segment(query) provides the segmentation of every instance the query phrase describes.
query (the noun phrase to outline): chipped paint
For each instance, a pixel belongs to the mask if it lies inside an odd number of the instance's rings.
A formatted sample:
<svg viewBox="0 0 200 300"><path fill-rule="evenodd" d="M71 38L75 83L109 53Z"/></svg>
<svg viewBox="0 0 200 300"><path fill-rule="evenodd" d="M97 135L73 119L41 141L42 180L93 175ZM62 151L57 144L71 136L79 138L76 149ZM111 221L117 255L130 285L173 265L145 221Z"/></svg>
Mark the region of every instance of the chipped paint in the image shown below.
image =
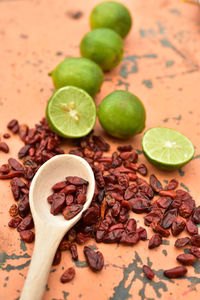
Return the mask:
<svg viewBox="0 0 200 300"><path fill-rule="evenodd" d="M183 183L180 183L180 186L184 188L187 192L190 192L189 188Z"/></svg>
<svg viewBox="0 0 200 300"><path fill-rule="evenodd" d="M153 84L151 80L143 80L142 82L147 88L151 89L153 86Z"/></svg>

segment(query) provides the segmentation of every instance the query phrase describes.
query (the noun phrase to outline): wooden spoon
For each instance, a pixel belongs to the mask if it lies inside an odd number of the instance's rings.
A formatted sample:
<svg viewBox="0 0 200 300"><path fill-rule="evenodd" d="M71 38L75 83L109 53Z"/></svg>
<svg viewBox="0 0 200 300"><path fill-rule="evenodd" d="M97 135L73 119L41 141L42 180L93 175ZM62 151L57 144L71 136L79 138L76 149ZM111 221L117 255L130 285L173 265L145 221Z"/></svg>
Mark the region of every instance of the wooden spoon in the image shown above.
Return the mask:
<svg viewBox="0 0 200 300"><path fill-rule="evenodd" d="M90 166L83 158L74 155L66 154L55 156L41 166L35 175L30 186L29 199L31 212L34 220L36 237L34 249L30 266L23 290L21 295L20 300L38 300L42 299L49 272L54 258L55 253L61 240L68 230L78 222L84 210L88 208L92 200L95 187L95 181L93 172ZM52 192L51 187L56 183L63 180L68 176L77 176L81 177L89 182L87 193L87 199L81 212L69 221L65 220L62 214L55 216L50 213L50 206L46 199Z"/></svg>

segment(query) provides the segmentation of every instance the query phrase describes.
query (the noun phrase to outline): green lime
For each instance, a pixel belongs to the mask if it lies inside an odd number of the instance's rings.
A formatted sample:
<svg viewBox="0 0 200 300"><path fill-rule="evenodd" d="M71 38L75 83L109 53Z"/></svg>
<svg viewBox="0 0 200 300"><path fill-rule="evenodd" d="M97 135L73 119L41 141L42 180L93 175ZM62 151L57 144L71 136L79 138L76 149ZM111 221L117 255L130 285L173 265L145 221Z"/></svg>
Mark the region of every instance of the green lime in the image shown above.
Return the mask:
<svg viewBox="0 0 200 300"><path fill-rule="evenodd" d="M92 97L83 90L79 88L71 86L67 86L57 90L52 96L49 101L47 106L46 113L47 120L49 124L53 131L63 137L76 138L82 137L88 134L93 128L95 124L96 120L96 107Z"/></svg>
<svg viewBox="0 0 200 300"><path fill-rule="evenodd" d="M50 74L52 77L53 82L56 89L66 86L70 85L75 86L81 88L87 92L92 96L99 92L99 91L104 79L103 73L100 67L94 62L86 58L82 58L76 57L78 58L68 58L61 62Z"/></svg>
<svg viewBox="0 0 200 300"><path fill-rule="evenodd" d="M90 59L96 62L104 71L108 71L118 65L122 58L123 54L123 41L119 34L112 30L107 28L99 28L87 33L83 38L81 42L80 47L81 55Z"/></svg>
<svg viewBox="0 0 200 300"><path fill-rule="evenodd" d="M102 126L106 132L115 137L122 138L128 138L132 136L142 132L145 127L145 120L146 116L145 109L142 103L139 98L127 91L118 90L113 92L103 99L99 106L98 110L98 114L99 120Z"/></svg>
<svg viewBox="0 0 200 300"><path fill-rule="evenodd" d="M92 29L101 28L103 28L101 27L113 29L115 31L123 38L127 35L130 30L132 23L132 19L129 11L123 4L113 1L107 1L99 4L92 10L90 17L90 24Z"/></svg>
<svg viewBox="0 0 200 300"><path fill-rule="evenodd" d="M189 139L179 132L175 130L169 128L161 127L156 127L150 129L145 132L143 138L142 143L143 151L148 160L153 164L162 169L167 170L174 170L179 168L189 162L192 158L194 154L194 148L192 143Z"/></svg>

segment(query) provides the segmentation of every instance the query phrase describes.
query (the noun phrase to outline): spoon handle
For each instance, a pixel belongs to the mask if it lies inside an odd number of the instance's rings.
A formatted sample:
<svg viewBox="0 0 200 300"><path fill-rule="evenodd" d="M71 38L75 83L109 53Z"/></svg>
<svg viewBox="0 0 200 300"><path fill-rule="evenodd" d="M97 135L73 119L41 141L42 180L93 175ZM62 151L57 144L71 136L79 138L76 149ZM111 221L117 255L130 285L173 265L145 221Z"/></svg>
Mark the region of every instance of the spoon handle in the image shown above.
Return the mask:
<svg viewBox="0 0 200 300"><path fill-rule="evenodd" d="M40 225L36 230L36 237L35 244L30 266L24 286L20 299L21 300L41 300L43 296L49 273L54 257L55 253L62 238L65 232L63 232L57 228L46 226L43 223L42 229Z"/></svg>

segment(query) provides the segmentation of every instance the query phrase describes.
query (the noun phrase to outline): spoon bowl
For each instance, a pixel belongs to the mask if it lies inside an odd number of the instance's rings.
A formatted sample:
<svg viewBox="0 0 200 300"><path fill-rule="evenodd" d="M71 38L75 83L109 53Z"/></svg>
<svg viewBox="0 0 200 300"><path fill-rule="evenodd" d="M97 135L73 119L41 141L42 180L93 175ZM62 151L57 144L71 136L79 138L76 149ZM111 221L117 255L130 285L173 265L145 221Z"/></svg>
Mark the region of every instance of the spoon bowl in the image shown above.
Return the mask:
<svg viewBox="0 0 200 300"><path fill-rule="evenodd" d="M93 171L87 162L83 159L81 157L69 154L62 154L53 157L40 167L40 168L34 177L30 187L29 198L30 206L31 210L34 220L39 219L43 221L53 227L61 227L68 228L70 223L72 227L80 218L83 211L88 208L91 202L94 192L95 184ZM87 200L84 205L83 210L72 219L67 221L64 218L62 214L55 216L50 213L50 206L47 201L47 197L52 193L52 186L56 183L64 180L68 176L78 176L88 181L89 183L87 190Z"/></svg>
<svg viewBox="0 0 200 300"><path fill-rule="evenodd" d="M34 177L31 184L29 194L29 199L30 207L34 222L36 239L30 267L24 287L21 295L20 300L40 300L42 299L49 272L57 249L60 242L67 231L79 221L84 210L88 208L93 198L95 186L95 181L93 172L89 164L81 157L69 154L64 154L55 156L42 165L37 172ZM64 180L68 176L77 176L89 181L86 197L86 201L81 211L75 217L70 220L65 220L62 214L54 216L50 212L50 206L46 199L52 192L52 186L56 183Z"/></svg>

